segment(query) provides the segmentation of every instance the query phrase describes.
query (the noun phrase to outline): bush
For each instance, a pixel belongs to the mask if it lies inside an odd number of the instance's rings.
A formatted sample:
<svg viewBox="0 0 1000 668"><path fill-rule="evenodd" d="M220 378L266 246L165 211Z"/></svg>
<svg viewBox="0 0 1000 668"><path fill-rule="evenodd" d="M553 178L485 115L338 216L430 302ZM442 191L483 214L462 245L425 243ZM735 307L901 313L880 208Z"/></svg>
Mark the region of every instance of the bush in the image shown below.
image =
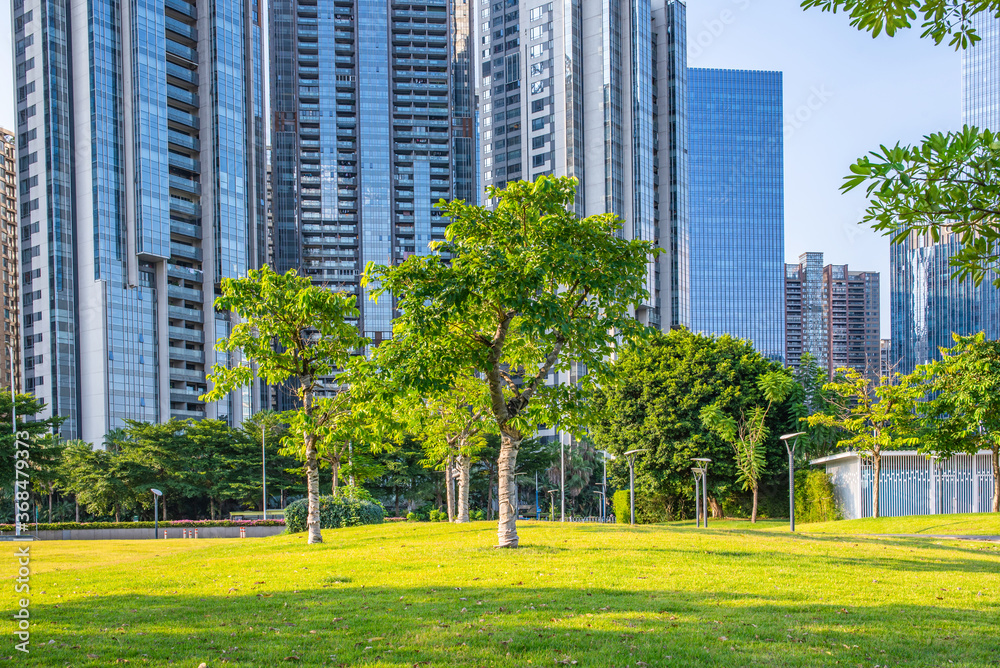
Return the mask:
<svg viewBox="0 0 1000 668"><path fill-rule="evenodd" d="M796 472L795 479L796 488L795 493L795 512L796 520L805 523L830 521L842 519L842 514L837 504L832 481L829 475L825 471L819 470L804 470Z"/></svg>
<svg viewBox="0 0 1000 668"><path fill-rule="evenodd" d="M617 490L612 497L612 504L616 518L616 523L629 523L631 518L630 509L630 503L629 490Z"/></svg>
<svg viewBox="0 0 1000 668"><path fill-rule="evenodd" d="M445 518L447 517L446 513L441 513L443 512L437 509L432 509L428 515L429 521L435 522L441 520L441 516L445 514Z"/></svg>
<svg viewBox="0 0 1000 668"><path fill-rule="evenodd" d="M470 510L470 520L474 521L478 521L485 520L486 516L485 511L477 509L473 509L475 510Z"/></svg>
<svg viewBox="0 0 1000 668"><path fill-rule="evenodd" d="M352 498L345 494L336 496L319 496L320 528L327 529L383 523L385 516L385 512L381 505L374 501ZM302 499L287 506L285 510L285 518L288 534L307 531L308 499Z"/></svg>
<svg viewBox="0 0 1000 668"><path fill-rule="evenodd" d="M415 512L408 512L406 516L407 521L414 521L414 522L422 520L421 516Z"/></svg>
<svg viewBox="0 0 1000 668"><path fill-rule="evenodd" d="M22 523L22 532L44 531L51 530L104 529L154 529L158 524L150 520L138 522L96 522L82 523L70 522L48 523ZM285 526L285 520L188 520L166 521L158 521L159 528L192 528L215 527ZM16 527L12 524L0 524L0 532L13 532Z"/></svg>

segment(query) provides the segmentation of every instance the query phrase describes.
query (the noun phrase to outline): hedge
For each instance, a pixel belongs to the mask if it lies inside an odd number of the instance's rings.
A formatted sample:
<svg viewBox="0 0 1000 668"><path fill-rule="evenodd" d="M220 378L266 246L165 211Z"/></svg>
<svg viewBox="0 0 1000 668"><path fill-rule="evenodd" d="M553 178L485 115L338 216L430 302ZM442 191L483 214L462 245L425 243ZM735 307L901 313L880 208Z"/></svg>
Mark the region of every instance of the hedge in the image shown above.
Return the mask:
<svg viewBox="0 0 1000 668"><path fill-rule="evenodd" d="M796 520L804 523L832 521L842 519L843 515L837 503L834 488L831 477L824 470L802 470L795 473L795 514Z"/></svg>
<svg viewBox="0 0 1000 668"><path fill-rule="evenodd" d="M630 506L630 495L629 490L618 490L613 494L612 503L617 523L630 523L631 519Z"/></svg>
<svg viewBox="0 0 1000 668"><path fill-rule="evenodd" d="M29 531L66 530L91 529L152 529L156 527L156 523L149 521L141 522L100 522L80 523L72 522L50 523L22 523L21 527L23 532ZM160 521L157 525L161 528L187 528L222 527L279 526L284 526L285 522L281 520L179 520L175 521ZM0 524L0 531L14 531L16 527L12 524Z"/></svg>
<svg viewBox="0 0 1000 668"><path fill-rule="evenodd" d="M385 518L385 512L381 504L370 500L340 496L319 496L320 529L328 529L373 524L382 524ZM287 506L285 510L285 521L288 533L295 533L307 531L308 499L301 499Z"/></svg>

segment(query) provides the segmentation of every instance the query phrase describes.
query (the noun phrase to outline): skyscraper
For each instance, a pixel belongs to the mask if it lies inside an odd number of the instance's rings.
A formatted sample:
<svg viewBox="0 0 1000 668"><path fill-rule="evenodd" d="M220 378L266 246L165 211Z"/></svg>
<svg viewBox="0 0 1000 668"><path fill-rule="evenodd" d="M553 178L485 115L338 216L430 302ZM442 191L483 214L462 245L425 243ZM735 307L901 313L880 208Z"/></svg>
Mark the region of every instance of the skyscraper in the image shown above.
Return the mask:
<svg viewBox="0 0 1000 668"><path fill-rule="evenodd" d="M690 69L688 75L690 146L690 243L692 330L710 334L728 334L751 341L763 355L781 361L785 354L782 74L778 72Z"/></svg>
<svg viewBox="0 0 1000 668"><path fill-rule="evenodd" d="M839 368L852 368L876 378L880 372L880 289L878 272L851 271L847 265L823 265L823 253L806 253L801 255L799 264L786 264L785 282L786 336L786 365L798 368L803 354L811 354L821 368L826 369L831 378Z"/></svg>
<svg viewBox="0 0 1000 668"><path fill-rule="evenodd" d="M231 315L214 311L215 288L223 278L242 276L263 257L260 223L265 209L260 0L181 0L69 3L46 0L15 0L14 15L21 219L24 388L46 402L49 411L65 418L61 434L99 444L106 433L127 419L162 421L171 418L219 417L238 423L251 409L253 392L234 393L222 401L207 405L197 398L207 388L205 374L213 364L233 362L212 349L215 341L228 334Z"/></svg>
<svg viewBox="0 0 1000 668"><path fill-rule="evenodd" d="M476 18L481 167L484 185L501 186L512 180L532 180L545 173L578 178L576 208L579 216L613 212L624 221L623 237L653 241L667 251L649 265L647 283L651 298L636 311L640 320L665 329L688 322L687 129L685 3L661 0L612 1L594 0L481 0Z"/></svg>
<svg viewBox="0 0 1000 668"><path fill-rule="evenodd" d="M17 176L15 141L14 133L0 127L0 199L0 256L2 260L2 281L0 287L3 297L3 315L0 321L3 337L0 347L0 385L21 391L20 375L19 308L19 295L18 284L19 276L17 252L18 248Z"/></svg>
<svg viewBox="0 0 1000 668"><path fill-rule="evenodd" d="M367 263L392 264L414 254L429 254L428 243L443 238L446 222L433 206L441 199L476 200L470 9L467 0L424 0L415 5L405 0L275 0L271 18L273 137L272 205L275 265L279 272L293 268L330 288L359 295L360 330L376 343L391 336L392 307L388 301L371 302L359 281Z"/></svg>
<svg viewBox="0 0 1000 668"><path fill-rule="evenodd" d="M954 346L952 334L968 335L984 332L989 339L1000 339L1000 292L988 279L978 286L951 278L953 271L949 260L962 248L959 239L944 230L937 242L928 235L912 234L905 242L891 246L891 356L899 372L908 373L919 365L939 358L939 348ZM976 29L982 40L963 52L963 115L965 124L1000 132L1000 21L984 12L973 18Z"/></svg>

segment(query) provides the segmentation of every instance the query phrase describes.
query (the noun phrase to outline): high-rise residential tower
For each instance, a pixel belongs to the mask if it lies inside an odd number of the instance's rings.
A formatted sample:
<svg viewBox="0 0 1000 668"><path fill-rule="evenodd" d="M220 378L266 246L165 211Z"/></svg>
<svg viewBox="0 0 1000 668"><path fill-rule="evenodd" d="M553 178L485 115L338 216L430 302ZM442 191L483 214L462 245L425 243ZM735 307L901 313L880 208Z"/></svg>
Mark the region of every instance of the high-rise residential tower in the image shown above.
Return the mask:
<svg viewBox="0 0 1000 668"><path fill-rule="evenodd" d="M624 220L623 237L653 241L665 251L658 260L650 262L647 283L651 298L636 311L640 320L664 329L688 323L690 304L688 297L687 122L685 4L674 0L569 0L480 0L477 9L477 84L480 120L480 161L484 185L502 186L510 180L532 180L545 173L578 178L576 209L581 216L612 212Z"/></svg>
<svg viewBox="0 0 1000 668"><path fill-rule="evenodd" d="M968 335L984 332L989 339L1000 339L1000 290L993 286L990 277L979 286L951 278L953 270L949 260L962 248L959 239L944 230L937 242L928 235L913 234L904 242L891 247L891 354L898 371L909 374L916 366L939 358L939 348L954 346L953 333ZM963 115L965 124L1000 132L1000 20L983 12L972 19L982 40L963 52Z"/></svg>
<svg viewBox="0 0 1000 668"><path fill-rule="evenodd" d="M14 19L21 217L24 388L46 402L49 411L65 418L62 435L100 444L108 431L128 420L161 421L171 418L224 418L236 424L251 411L257 392L239 392L210 405L197 398L207 389L206 372L213 364L233 362L213 349L214 342L229 333L231 315L214 310L215 291L222 278L242 276L263 257L260 223L264 214L264 128L261 14L260 0L95 0L71 3L48 0L14 0Z"/></svg>
<svg viewBox="0 0 1000 668"><path fill-rule="evenodd" d="M812 355L820 367L826 369L831 378L839 368L852 368L876 378L880 372L880 289L878 272L851 271L847 265L823 265L823 253L806 253L800 256L799 264L786 264L785 279L786 339L786 365L797 369L804 354Z"/></svg>
<svg viewBox="0 0 1000 668"><path fill-rule="evenodd" d="M271 5L272 107L272 206L275 266L279 272L293 268L332 289L358 294L361 332L376 344L391 335L392 305L384 299L374 304L359 283L367 263L392 264L414 254L427 254L430 241L443 238L446 222L434 206L440 199L477 200L471 43L471 5L462 0L274 0Z"/></svg>
<svg viewBox="0 0 1000 668"><path fill-rule="evenodd" d="M2 260L2 282L0 286L3 296L3 315L1 320L3 339L0 343L0 386L21 391L20 372L19 310L18 230L16 149L14 133L0 128L0 199L0 256Z"/></svg>
<svg viewBox="0 0 1000 668"><path fill-rule="evenodd" d="M688 113L690 133L690 243L692 330L709 334L727 334L749 340L763 355L782 362L785 356L782 74L777 72L698 69L688 71Z"/></svg>

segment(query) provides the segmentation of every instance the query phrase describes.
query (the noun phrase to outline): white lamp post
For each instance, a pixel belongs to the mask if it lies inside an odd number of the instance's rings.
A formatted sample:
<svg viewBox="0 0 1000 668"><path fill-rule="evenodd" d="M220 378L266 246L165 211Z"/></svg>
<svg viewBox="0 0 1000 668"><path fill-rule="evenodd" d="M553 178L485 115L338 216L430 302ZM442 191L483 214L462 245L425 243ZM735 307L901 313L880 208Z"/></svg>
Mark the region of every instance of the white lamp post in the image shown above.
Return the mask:
<svg viewBox="0 0 1000 668"><path fill-rule="evenodd" d="M158 535L158 498L162 496L162 492L159 490L152 487L150 491L154 494L154 540Z"/></svg>

